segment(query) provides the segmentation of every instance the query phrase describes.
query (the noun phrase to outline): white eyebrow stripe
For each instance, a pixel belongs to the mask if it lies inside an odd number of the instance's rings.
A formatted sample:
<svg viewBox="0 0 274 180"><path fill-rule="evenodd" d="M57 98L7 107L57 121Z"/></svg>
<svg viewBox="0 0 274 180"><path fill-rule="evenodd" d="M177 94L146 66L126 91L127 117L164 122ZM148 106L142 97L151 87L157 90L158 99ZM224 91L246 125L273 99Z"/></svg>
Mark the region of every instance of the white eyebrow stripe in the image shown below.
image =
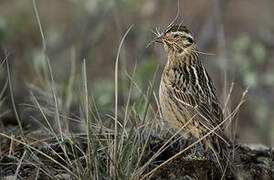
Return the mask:
<svg viewBox="0 0 274 180"><path fill-rule="evenodd" d="M177 34L180 35L184 35L184 33L179 31L175 31L177 32L172 32L173 35Z"/></svg>

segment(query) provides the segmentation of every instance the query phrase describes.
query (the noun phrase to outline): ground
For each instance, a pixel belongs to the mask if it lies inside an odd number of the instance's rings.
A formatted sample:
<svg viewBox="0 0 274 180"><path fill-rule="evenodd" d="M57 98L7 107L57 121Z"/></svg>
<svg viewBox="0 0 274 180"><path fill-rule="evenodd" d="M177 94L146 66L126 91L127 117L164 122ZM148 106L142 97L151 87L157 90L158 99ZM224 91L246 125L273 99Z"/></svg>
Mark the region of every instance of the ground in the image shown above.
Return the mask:
<svg viewBox="0 0 274 180"><path fill-rule="evenodd" d="M54 143L54 139L49 140L45 140L49 146L41 145L44 143L38 142L32 142L32 147L34 147L38 150L29 149L21 144L3 138L2 142L0 164L0 176L7 180L16 174L21 179L35 179L36 177L39 179L73 179L64 168L65 167L69 168L68 164L61 160L66 158L61 147L58 143ZM202 153L199 144L191 148L176 158L160 168L151 175L148 179L182 179L186 180L199 179L220 179L223 174L219 169L216 163L208 159L207 156ZM273 149L264 146L238 145L236 152L240 154L241 163L237 165L237 177L233 176L229 171L224 175L224 179L274 179L273 167L274 153ZM179 137L179 140L170 142L167 147L157 158L152 161L144 172L145 174L183 149L189 146L192 143ZM152 155L154 155L157 151L168 139L151 136L150 142L146 149L146 155L142 160L142 164L146 163ZM67 140L64 144L66 148L67 156L69 156L72 161L75 160L73 154L74 153L70 147L70 144ZM81 140L86 136L83 136L75 141L80 142L82 148L86 149L87 145L85 141ZM51 157L60 163L59 165L37 151L40 151ZM82 164L82 168L87 166L84 160L77 161Z"/></svg>

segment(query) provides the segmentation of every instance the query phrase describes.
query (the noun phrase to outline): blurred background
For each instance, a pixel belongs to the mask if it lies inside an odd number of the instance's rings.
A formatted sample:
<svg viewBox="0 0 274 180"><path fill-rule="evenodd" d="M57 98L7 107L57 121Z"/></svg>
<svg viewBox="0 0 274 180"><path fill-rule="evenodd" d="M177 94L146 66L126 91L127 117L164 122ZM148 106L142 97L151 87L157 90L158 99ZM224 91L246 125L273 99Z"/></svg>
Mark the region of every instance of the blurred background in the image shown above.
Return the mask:
<svg viewBox="0 0 274 180"><path fill-rule="evenodd" d="M141 87L133 89L132 98L138 100L138 91L146 91L158 66L159 70L155 92L158 93L158 86L161 72L167 57L162 47L155 45L145 48L153 36L152 30L156 28L163 29L175 18L177 9L177 1L149 0L61 0L37 0L36 2L45 36L47 47L46 51L50 60L57 88L58 94L62 100L69 103L68 111L75 112L79 111L78 102L81 95L79 90L83 85L82 80L82 66L84 57L87 62L88 88L98 107L98 111L103 114L113 113L114 101L114 65L119 44L124 33L133 23L134 26L125 39L120 56L119 77L119 106L126 104L128 85L125 80L129 78L134 74L134 81ZM233 81L234 87L229 107L235 107L245 89L249 88L247 100L238 115L237 137L241 143L256 143L274 146L274 74L273 70L274 64L274 0L194 0L180 0L180 16L177 21L182 22L193 32L200 51L216 55L199 55L215 83L220 100L223 103ZM23 104L28 102L29 94L29 85L31 84L42 89L46 88L45 80L47 65L43 56L43 48L40 31L34 13L32 1L0 0L0 56L1 62L7 57L12 73L13 90L15 101L18 105L19 113L22 121L28 123L32 115L25 112ZM3 127L16 122L12 109L9 90L4 91L5 97L0 104L0 126ZM0 73L0 87L4 89L7 76L6 66L2 65ZM69 88L73 95L68 101L65 89ZM72 76L74 80L73 87L69 85Z"/></svg>

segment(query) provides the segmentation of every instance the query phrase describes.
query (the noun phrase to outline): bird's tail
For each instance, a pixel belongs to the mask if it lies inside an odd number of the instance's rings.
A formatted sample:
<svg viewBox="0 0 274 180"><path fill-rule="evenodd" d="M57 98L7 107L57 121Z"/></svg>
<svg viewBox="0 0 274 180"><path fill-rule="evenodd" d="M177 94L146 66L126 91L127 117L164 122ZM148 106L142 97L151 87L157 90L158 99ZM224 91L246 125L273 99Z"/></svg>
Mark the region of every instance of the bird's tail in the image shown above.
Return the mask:
<svg viewBox="0 0 274 180"><path fill-rule="evenodd" d="M228 170L232 172L234 174L236 169L234 165L234 161L232 152L232 143L225 135L221 136L213 135L208 138L206 143L213 152L220 167L222 171L223 172L227 172Z"/></svg>

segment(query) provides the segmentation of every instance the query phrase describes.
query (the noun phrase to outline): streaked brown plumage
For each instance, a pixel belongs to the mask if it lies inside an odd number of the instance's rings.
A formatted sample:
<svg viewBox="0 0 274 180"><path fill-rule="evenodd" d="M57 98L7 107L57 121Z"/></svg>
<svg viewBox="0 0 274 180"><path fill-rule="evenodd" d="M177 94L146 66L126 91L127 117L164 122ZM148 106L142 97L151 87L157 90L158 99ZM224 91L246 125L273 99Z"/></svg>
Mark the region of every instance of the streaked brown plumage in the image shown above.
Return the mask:
<svg viewBox="0 0 274 180"><path fill-rule="evenodd" d="M163 44L165 49L168 54L168 60L163 71L160 86L159 94L162 111L164 116L172 126L178 129L185 125L187 126L182 131L189 132L196 138L201 138L224 121L221 107L216 95L216 91L214 85L205 68L199 58L196 44L190 31L185 26L173 25L160 35L153 41ZM222 126L216 130L201 143L206 147L209 147L217 157L222 169L225 167L229 153L230 140L225 135Z"/></svg>

